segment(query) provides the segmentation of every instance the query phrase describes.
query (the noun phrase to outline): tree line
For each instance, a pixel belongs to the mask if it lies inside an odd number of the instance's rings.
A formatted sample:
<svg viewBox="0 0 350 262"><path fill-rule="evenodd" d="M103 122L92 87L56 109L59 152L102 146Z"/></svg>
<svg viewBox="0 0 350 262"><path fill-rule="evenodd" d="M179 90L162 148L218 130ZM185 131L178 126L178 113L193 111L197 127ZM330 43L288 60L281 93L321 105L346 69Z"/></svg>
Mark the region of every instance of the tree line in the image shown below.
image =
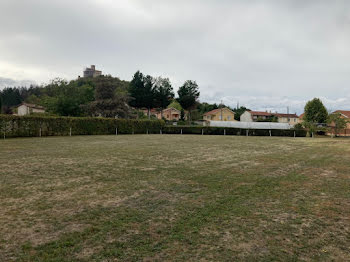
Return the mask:
<svg viewBox="0 0 350 262"><path fill-rule="evenodd" d="M187 80L178 89L176 96L172 85L169 78L146 75L139 71L137 71L130 82L119 79L110 75L101 76L94 78L79 78L75 80L69 81L57 78L47 84L39 86L21 87L9 87L0 91L0 105L1 113L6 114L16 113L14 108L23 102L40 105L46 108L47 114L62 116L98 116L118 118L135 118L146 117L151 118L150 110L155 107L161 112L168 107L173 107L181 111L181 118L185 121L185 114L188 120L196 120L200 119L204 113L224 105L204 103L199 102L200 91L197 82L193 80ZM237 117L246 110L243 106L242 108L236 109ZM140 109L147 109L147 116L144 116Z"/></svg>

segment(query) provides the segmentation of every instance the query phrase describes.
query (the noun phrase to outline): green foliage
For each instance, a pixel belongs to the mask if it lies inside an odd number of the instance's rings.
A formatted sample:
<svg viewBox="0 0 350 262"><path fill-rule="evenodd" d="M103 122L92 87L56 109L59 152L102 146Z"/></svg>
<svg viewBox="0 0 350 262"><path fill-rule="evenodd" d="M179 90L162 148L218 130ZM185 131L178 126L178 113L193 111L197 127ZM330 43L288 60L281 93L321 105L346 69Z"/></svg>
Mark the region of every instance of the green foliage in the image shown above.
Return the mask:
<svg viewBox="0 0 350 262"><path fill-rule="evenodd" d="M331 129L334 130L335 135L336 137L338 133L341 129L345 129L347 125L347 122L342 116L339 112L335 112L337 113L330 114L328 117L327 122L330 126Z"/></svg>
<svg viewBox="0 0 350 262"><path fill-rule="evenodd" d="M115 134L117 128L119 134L125 134L140 133L144 134L148 131L150 133L159 133L165 123L161 120L131 120L123 119L103 118L81 117L55 117L33 116L26 116L22 117L16 116L0 115L0 130L2 135L5 131L6 137L28 137L39 136L40 130L42 136L52 136L69 135L71 128L72 135L102 135Z"/></svg>
<svg viewBox="0 0 350 262"><path fill-rule="evenodd" d="M235 113L235 117L234 115L235 120L239 121L240 120L240 116L246 111L249 110L251 110L245 107L241 106L241 107L233 109L232 111Z"/></svg>
<svg viewBox="0 0 350 262"><path fill-rule="evenodd" d="M168 108L174 108L180 111L183 109L178 101L175 100L177 99L173 99L169 105L168 104Z"/></svg>
<svg viewBox="0 0 350 262"><path fill-rule="evenodd" d="M131 110L128 105L130 98L127 93L123 92L123 89L120 82L115 82L113 77L107 76L99 77L100 81L96 83L95 92L95 100L85 107L86 112L91 116L115 117L118 118L128 118L132 115Z"/></svg>
<svg viewBox="0 0 350 262"><path fill-rule="evenodd" d="M207 103L203 102L205 103L198 103L197 108L198 112L202 115L205 113L215 109L217 109L220 107L216 104L211 104Z"/></svg>
<svg viewBox="0 0 350 262"><path fill-rule="evenodd" d="M46 87L50 90L51 96L43 96L41 104L45 105L47 112L63 116L82 116L83 112L81 106L82 105L86 104L94 99L93 92L93 88L88 85L83 85L79 86L76 82L72 81L69 83L64 80L54 80Z"/></svg>
<svg viewBox="0 0 350 262"><path fill-rule="evenodd" d="M162 109L166 108L170 103L174 97L173 87L172 87L169 79L167 78L158 77L155 81L154 92L155 106Z"/></svg>
<svg viewBox="0 0 350 262"><path fill-rule="evenodd" d="M178 101L180 104L184 109L189 111L189 119L187 120L191 121L191 110L195 107L200 94L198 85L197 85L196 81L187 80L179 89L178 92L178 97L179 95Z"/></svg>
<svg viewBox="0 0 350 262"><path fill-rule="evenodd" d="M149 75L145 76L139 71L137 71L134 75L134 76L129 86L129 93L131 97L130 105L137 108L142 108L144 107L149 109L153 107L154 103L154 92L153 87L154 83L154 79L150 76Z"/></svg>
<svg viewBox="0 0 350 262"><path fill-rule="evenodd" d="M269 130L261 129L245 129L237 128L215 127L191 126L167 126L163 129L163 133L170 134L180 134L182 129L182 134L203 134L210 135L241 135L246 136L248 131L248 136L270 136ZM296 137L306 137L306 130L294 129L288 130L271 130L271 136L283 136L294 137L294 133Z"/></svg>
<svg viewBox="0 0 350 262"><path fill-rule="evenodd" d="M319 98L315 98L312 100L307 102L304 109L305 114L304 115L304 120L305 122L314 123L326 123L328 115L327 109L325 107L322 102Z"/></svg>

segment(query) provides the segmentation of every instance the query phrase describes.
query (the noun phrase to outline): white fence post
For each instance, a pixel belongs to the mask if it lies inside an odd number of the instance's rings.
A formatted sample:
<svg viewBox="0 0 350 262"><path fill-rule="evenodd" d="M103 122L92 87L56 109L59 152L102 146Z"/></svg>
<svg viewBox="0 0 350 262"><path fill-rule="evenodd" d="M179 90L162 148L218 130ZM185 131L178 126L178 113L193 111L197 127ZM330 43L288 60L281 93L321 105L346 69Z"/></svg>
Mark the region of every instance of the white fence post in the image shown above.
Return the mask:
<svg viewBox="0 0 350 262"><path fill-rule="evenodd" d="M202 131L202 136L204 132L203 133L203 128Z"/></svg>
<svg viewBox="0 0 350 262"><path fill-rule="evenodd" d="M182 128L181 130L181 136L183 133Z"/></svg>
<svg viewBox="0 0 350 262"><path fill-rule="evenodd" d="M149 132L148 129L146 129L146 133L148 136Z"/></svg>
<svg viewBox="0 0 350 262"><path fill-rule="evenodd" d="M294 139L296 136L296 132L294 130Z"/></svg>
<svg viewBox="0 0 350 262"><path fill-rule="evenodd" d="M160 134L162 134L162 130L160 128Z"/></svg>
<svg viewBox="0 0 350 262"><path fill-rule="evenodd" d="M224 137L226 134L226 129L224 129Z"/></svg>
<svg viewBox="0 0 350 262"><path fill-rule="evenodd" d="M3 138L6 139L6 131L4 131L3 134Z"/></svg>
<svg viewBox="0 0 350 262"><path fill-rule="evenodd" d="M42 135L42 128L40 127L39 133L39 137L43 136Z"/></svg>
<svg viewBox="0 0 350 262"><path fill-rule="evenodd" d="M70 131L69 136L72 136L72 128L70 128Z"/></svg>
<svg viewBox="0 0 350 262"><path fill-rule="evenodd" d="M118 135L118 128L116 128L115 135Z"/></svg>
<svg viewBox="0 0 350 262"><path fill-rule="evenodd" d="M246 136L248 136L248 128L246 131Z"/></svg>
<svg viewBox="0 0 350 262"><path fill-rule="evenodd" d="M271 130L269 130L270 138L272 135Z"/></svg>

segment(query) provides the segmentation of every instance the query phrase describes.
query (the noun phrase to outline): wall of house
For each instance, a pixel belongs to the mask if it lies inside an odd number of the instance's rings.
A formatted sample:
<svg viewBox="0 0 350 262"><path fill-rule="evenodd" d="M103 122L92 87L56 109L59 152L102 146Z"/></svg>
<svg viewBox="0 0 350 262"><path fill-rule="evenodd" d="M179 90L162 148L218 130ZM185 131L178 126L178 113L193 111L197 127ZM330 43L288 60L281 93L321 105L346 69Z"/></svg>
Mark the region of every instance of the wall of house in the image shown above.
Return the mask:
<svg viewBox="0 0 350 262"><path fill-rule="evenodd" d="M240 117L240 121L243 122L253 122L252 116L251 115L249 111L245 111Z"/></svg>
<svg viewBox="0 0 350 262"><path fill-rule="evenodd" d="M281 123L287 123L293 125L297 124L298 122L299 124L299 119L297 118L292 118L282 117L278 117L278 122Z"/></svg>
<svg viewBox="0 0 350 262"><path fill-rule="evenodd" d="M23 116L29 114L29 109L26 105L22 105L18 107L18 112L16 113L20 116Z"/></svg>
<svg viewBox="0 0 350 262"><path fill-rule="evenodd" d="M221 111L217 112L216 114L212 116L211 120L214 121L237 121L234 118L234 113L229 110L224 108L223 110L222 108L222 114ZM222 115L222 120L221 118Z"/></svg>

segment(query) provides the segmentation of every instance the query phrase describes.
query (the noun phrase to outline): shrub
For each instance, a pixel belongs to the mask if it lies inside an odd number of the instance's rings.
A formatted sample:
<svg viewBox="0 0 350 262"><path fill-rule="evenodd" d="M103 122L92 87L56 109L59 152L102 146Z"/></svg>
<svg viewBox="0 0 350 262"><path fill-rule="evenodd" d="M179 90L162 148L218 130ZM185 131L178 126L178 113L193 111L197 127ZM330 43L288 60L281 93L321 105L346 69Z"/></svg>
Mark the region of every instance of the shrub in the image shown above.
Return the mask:
<svg viewBox="0 0 350 262"><path fill-rule="evenodd" d="M41 136L54 136L69 135L71 131L71 135L102 135L115 134L117 128L119 134L146 133L147 131L150 133L159 133L164 126L164 121L160 120L133 120L108 118L76 117L54 117L32 116L22 116L0 115L0 127L1 135L6 135L6 137L26 137L39 136L41 131Z"/></svg>

